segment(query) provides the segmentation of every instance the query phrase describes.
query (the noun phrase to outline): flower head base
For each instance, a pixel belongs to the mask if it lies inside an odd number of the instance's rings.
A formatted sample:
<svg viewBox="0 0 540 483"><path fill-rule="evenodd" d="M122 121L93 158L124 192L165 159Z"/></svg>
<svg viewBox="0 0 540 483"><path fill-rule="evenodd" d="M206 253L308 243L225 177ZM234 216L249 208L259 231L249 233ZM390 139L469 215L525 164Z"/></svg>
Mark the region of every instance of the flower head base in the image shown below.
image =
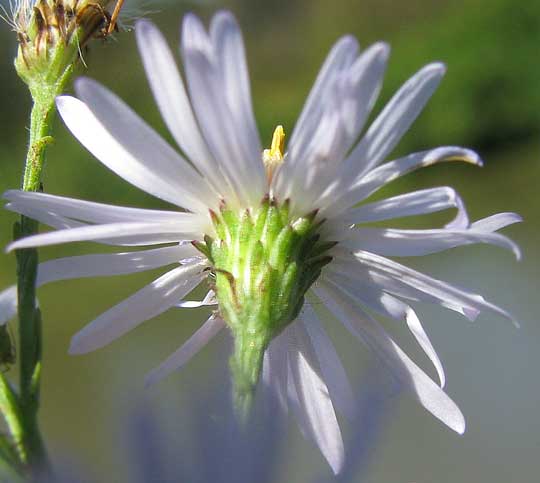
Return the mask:
<svg viewBox="0 0 540 483"><path fill-rule="evenodd" d="M235 342L235 351L230 361L236 387L235 398L237 407L243 415L249 407L259 377L264 353L270 342L288 325L296 319L303 305L305 293L319 276L322 268L332 260L326 253L335 243L321 242L318 230L323 221L316 221L316 211L306 216L290 218L288 201L280 205L273 199L265 198L257 209L234 212L224 205L219 213L210 212L217 237L205 236L205 243L194 244L208 257L215 282L215 290L221 315L233 333Z"/></svg>

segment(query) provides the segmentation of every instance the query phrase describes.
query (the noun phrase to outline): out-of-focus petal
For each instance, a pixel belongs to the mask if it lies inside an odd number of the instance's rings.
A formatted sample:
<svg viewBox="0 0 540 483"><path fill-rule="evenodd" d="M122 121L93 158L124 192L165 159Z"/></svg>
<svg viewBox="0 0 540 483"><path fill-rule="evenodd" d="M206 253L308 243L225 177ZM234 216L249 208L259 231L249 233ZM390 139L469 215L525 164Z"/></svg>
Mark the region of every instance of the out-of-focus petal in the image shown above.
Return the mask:
<svg viewBox="0 0 540 483"><path fill-rule="evenodd" d="M0 326L6 324L10 320L16 316L18 308L17 285L12 286L7 288L0 292Z"/></svg>

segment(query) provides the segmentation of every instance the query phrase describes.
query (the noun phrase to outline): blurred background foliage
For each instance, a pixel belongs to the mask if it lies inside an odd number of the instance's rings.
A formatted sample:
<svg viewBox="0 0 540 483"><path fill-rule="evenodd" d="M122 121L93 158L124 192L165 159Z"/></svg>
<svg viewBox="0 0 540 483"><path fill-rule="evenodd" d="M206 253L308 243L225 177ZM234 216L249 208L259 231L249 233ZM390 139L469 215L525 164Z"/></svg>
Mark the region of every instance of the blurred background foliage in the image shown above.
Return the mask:
<svg viewBox="0 0 540 483"><path fill-rule="evenodd" d="M514 313L523 326L518 332L494 316L482 316L475 325L430 307L418 307L449 374L449 392L461 406L470 426L461 439L440 425L407 397L401 398L398 408L385 418L384 430L370 450L363 472L353 481L535 483L538 479L540 390L537 369L540 365L538 309L540 202L537 187L540 176L540 2L536 0L410 0L406 2L391 0L255 0L184 2L170 0L167 4L149 3L148 10L174 47L178 44L180 18L187 10L197 11L207 20L216 8L229 8L237 15L245 34L256 114L263 141L269 143L274 125L282 123L289 134L319 68L332 43L344 33L353 33L364 47L377 40L386 40L393 46L386 79L375 113L408 76L432 60L445 61L449 71L427 108L397 148L395 155L442 145L462 145L478 150L487 164L482 170L466 165L443 165L417 172L393 184L384 195L439 185L452 185L464 196L473 219L502 211L518 211L527 222L505 230L523 247L524 261L518 266L509 254L492 247L468 247L410 263L440 278L475 289ZM99 352L77 358L66 355L69 338L87 322L155 277L158 271L132 276L59 283L39 290L45 325L45 365L41 419L54 458L89 471L83 481L136 481L129 473L119 421L139 397L148 399L170 433L170 448L180 441L189 444L197 435L190 420L191 396L214 388L212 367L223 367L227 360L217 342L195 358L185 370L144 393L142 377L192 333L204 317L203 311L180 312L170 311ZM43 184L46 192L105 202L150 207L166 206L108 172L77 143L58 120L55 144L50 150ZM148 89L132 32L121 32L110 42L95 41L84 57L89 67L84 73L111 87L171 142ZM0 25L0 190L18 187L24 158L30 98L11 67L17 42L5 24ZM321 456L292 427L283 446L276 482L299 482L330 473ZM353 381L367 377L370 356L340 330L329 327ZM41 259L98 251L89 243L42 249ZM0 287L14 282L15 256L0 253ZM5 246L10 239L14 215L0 211L0 246ZM387 326L406 349L425 363L403 327ZM404 223L420 226L438 225L449 217L442 215ZM347 437L355 432L343 421Z"/></svg>

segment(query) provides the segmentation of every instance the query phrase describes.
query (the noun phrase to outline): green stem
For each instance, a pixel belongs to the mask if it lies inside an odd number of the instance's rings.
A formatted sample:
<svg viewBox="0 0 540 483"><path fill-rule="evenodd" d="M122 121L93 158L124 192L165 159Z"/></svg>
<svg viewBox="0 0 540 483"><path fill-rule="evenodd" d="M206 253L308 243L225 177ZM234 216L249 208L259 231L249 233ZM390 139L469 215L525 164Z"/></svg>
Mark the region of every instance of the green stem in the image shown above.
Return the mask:
<svg viewBox="0 0 540 483"><path fill-rule="evenodd" d="M18 399L18 412L14 413L17 425L9 425L11 434L16 444L20 460L34 476L49 473L49 464L38 423L38 418L42 348L41 325L41 315L36 303L36 282L38 262L37 250L33 249L17 250L17 271L19 328L20 393ZM53 140L50 135L54 113L54 99L57 92L56 86L41 85L29 85L34 102L31 114L30 136L22 187L24 191L39 191L41 186L41 176L44 163L46 146ZM15 225L14 239L37 234L39 226L37 222L22 215L20 222Z"/></svg>
<svg viewBox="0 0 540 483"><path fill-rule="evenodd" d="M230 359L230 365L234 383L234 392L233 396L235 409L241 422L245 423L248 421L255 395L256 388L261 372L264 352L268 343L268 337L264 334L250 334L245 331L239 331L235 333L234 342L234 352Z"/></svg>
<svg viewBox="0 0 540 483"><path fill-rule="evenodd" d="M25 191L36 191L40 190L41 176L44 162L46 146L51 143L53 139L50 135L53 120L55 112L54 105L54 100L57 93L56 89L46 85L38 84L37 86L33 85L30 89L34 102L31 113L29 145L26 160L22 189Z"/></svg>

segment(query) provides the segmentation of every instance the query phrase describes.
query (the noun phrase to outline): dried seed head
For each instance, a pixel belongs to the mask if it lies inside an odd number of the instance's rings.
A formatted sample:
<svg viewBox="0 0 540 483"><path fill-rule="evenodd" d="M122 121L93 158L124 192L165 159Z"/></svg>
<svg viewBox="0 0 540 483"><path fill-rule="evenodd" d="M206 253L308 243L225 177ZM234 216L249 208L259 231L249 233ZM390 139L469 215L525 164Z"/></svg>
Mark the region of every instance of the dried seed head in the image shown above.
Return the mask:
<svg viewBox="0 0 540 483"><path fill-rule="evenodd" d="M115 29L118 15L124 0L19 0L11 6L12 14L6 19L16 33L19 43L18 53L15 63L18 73L29 85L38 78L45 76L51 80L57 80L66 74L66 69L72 68L79 58L82 50L91 38L105 38Z"/></svg>

